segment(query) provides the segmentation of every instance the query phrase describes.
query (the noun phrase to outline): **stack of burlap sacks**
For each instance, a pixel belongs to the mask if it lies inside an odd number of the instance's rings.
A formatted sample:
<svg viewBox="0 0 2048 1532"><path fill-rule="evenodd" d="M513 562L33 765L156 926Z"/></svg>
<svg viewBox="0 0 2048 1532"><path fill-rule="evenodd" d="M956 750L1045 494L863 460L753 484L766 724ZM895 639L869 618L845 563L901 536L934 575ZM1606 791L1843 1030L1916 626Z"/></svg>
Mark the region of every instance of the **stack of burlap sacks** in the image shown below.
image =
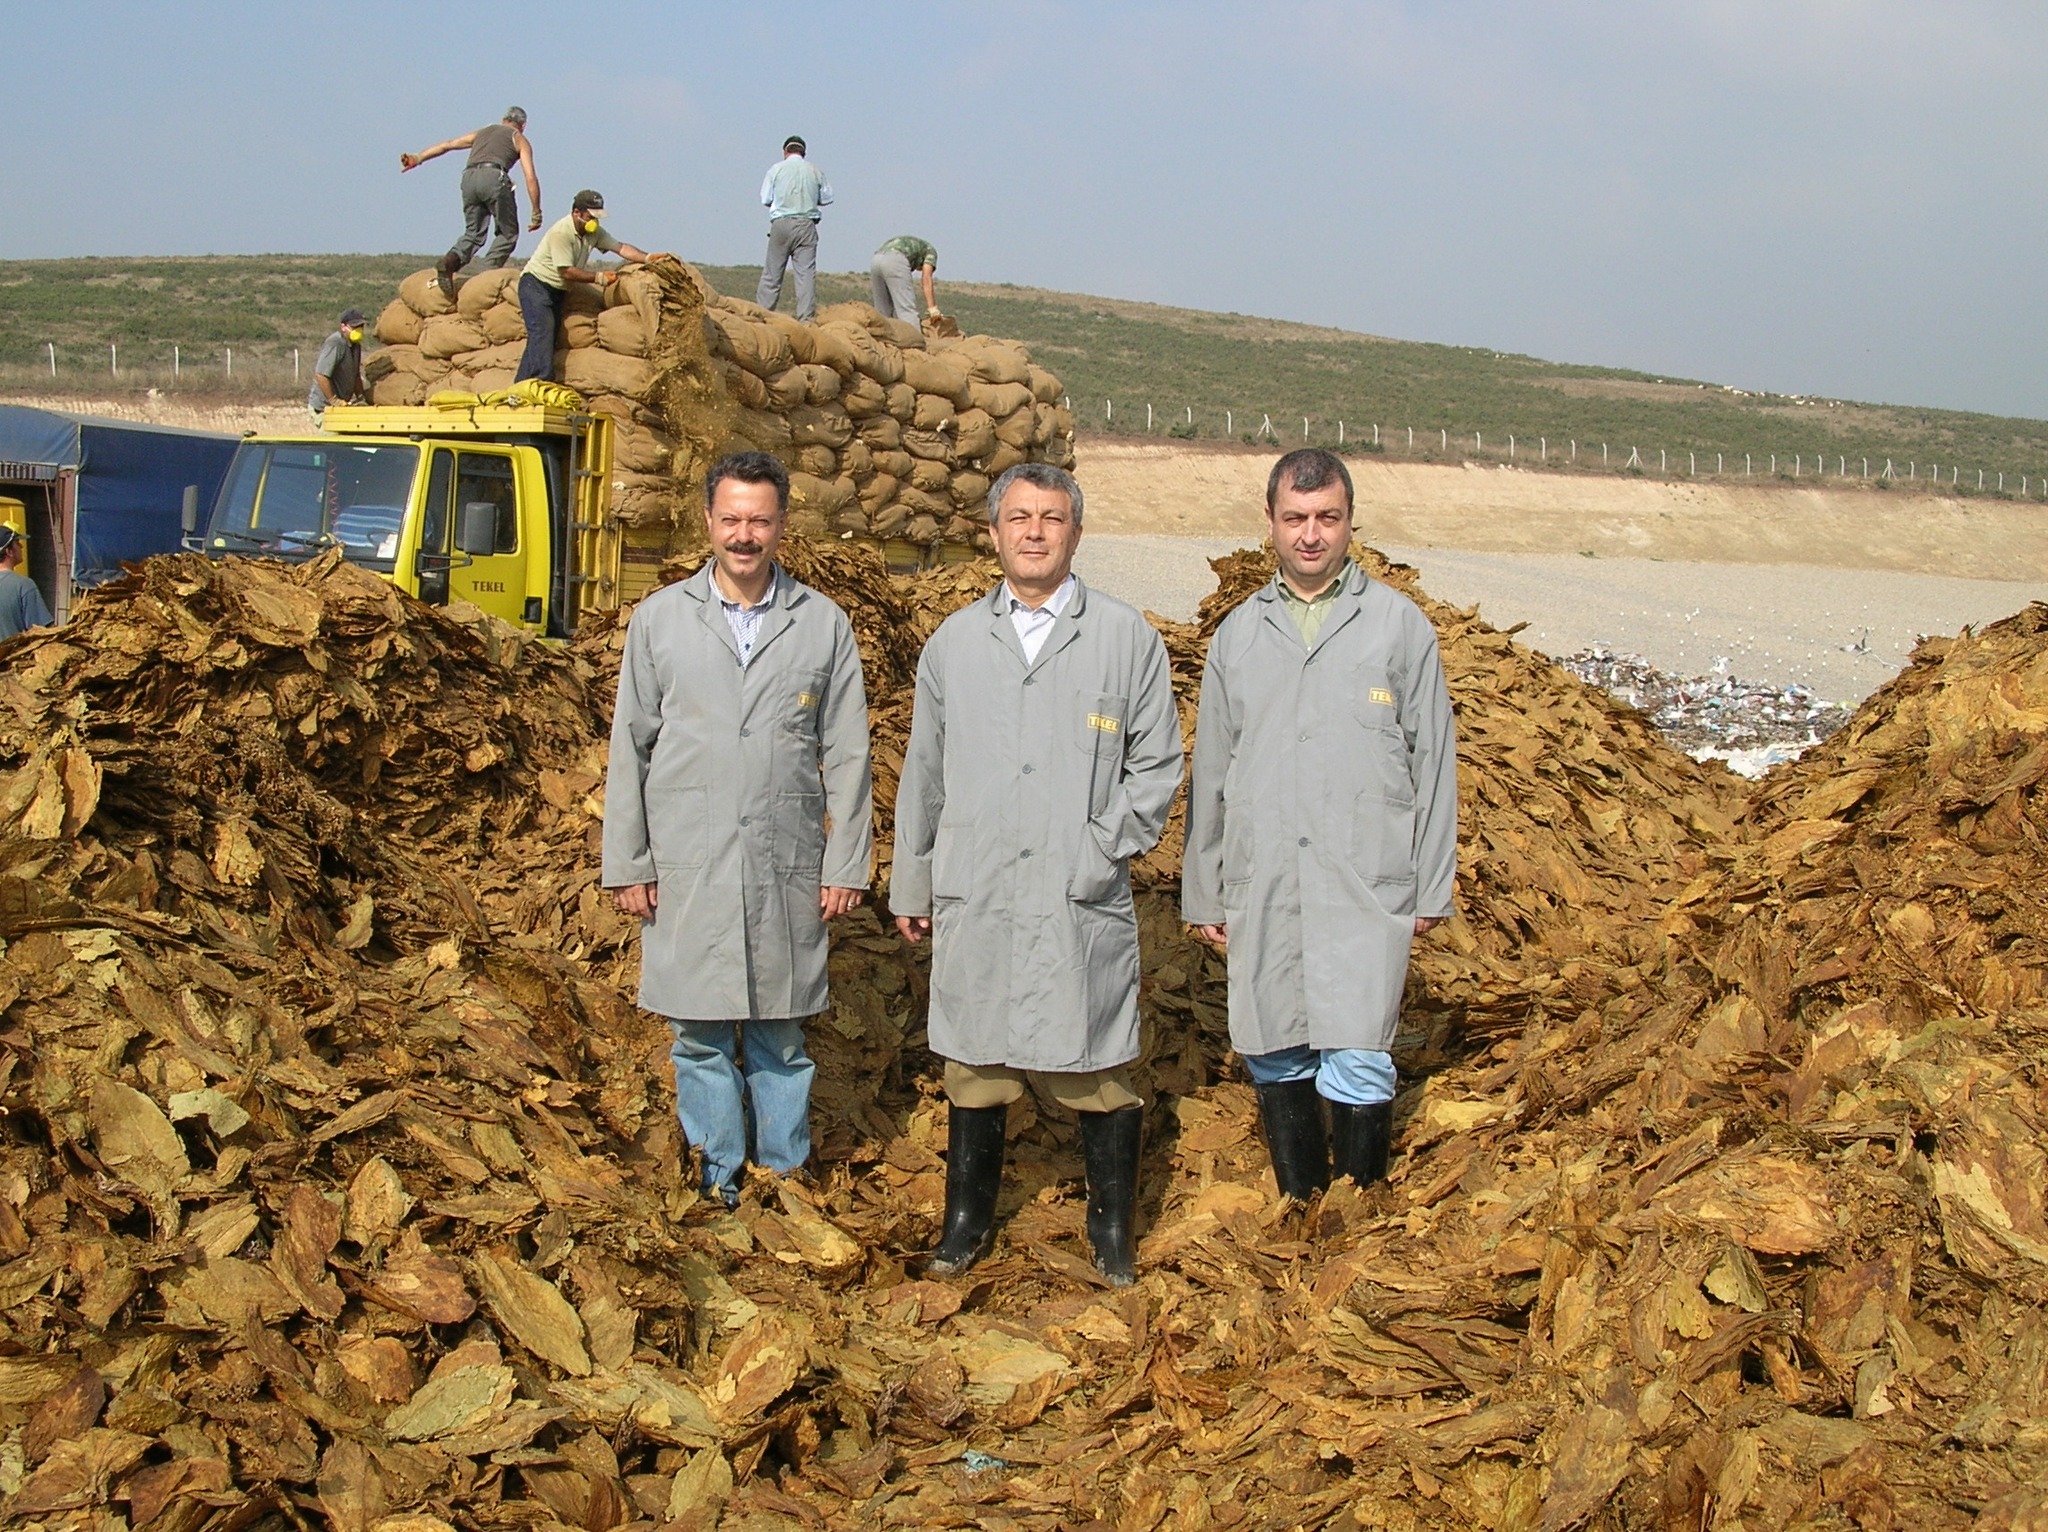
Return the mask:
<svg viewBox="0 0 2048 1532"><path fill-rule="evenodd" d="M776 453L792 472L792 529L814 536L854 537L940 559L988 550L986 495L993 479L1013 464L1034 460L1072 466L1074 424L1057 379L1016 342L983 336L934 339L859 302L828 306L810 324L713 292L694 268L676 261L630 270L609 290L571 285L553 374L618 423L613 507L629 526L672 525L678 550L698 540L696 507L704 471L720 454L751 447ZM452 302L426 270L409 276L374 325L384 350L371 358L372 399L378 404L416 405L445 390L488 392L510 386L525 340L513 268L460 280Z"/></svg>

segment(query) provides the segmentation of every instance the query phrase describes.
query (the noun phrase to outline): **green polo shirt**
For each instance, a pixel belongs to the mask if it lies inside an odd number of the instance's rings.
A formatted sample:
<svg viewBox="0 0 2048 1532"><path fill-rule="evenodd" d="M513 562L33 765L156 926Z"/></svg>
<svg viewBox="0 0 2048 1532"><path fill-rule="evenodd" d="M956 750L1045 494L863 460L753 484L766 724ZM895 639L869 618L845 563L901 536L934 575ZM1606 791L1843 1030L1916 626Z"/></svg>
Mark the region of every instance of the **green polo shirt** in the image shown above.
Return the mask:
<svg viewBox="0 0 2048 1532"><path fill-rule="evenodd" d="M1327 586L1311 600L1304 600L1277 571L1274 582L1285 610L1301 634L1305 648L1312 646L1346 581L1351 565L1348 558L1339 568Z"/></svg>

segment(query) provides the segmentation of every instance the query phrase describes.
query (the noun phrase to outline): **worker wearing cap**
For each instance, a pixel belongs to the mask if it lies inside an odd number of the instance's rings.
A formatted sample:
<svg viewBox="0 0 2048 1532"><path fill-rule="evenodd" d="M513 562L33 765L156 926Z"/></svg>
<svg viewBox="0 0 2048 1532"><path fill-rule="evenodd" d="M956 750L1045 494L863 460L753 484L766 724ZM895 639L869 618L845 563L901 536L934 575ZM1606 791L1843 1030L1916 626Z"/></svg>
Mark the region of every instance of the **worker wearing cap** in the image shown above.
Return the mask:
<svg viewBox="0 0 2048 1532"><path fill-rule="evenodd" d="M51 625L54 620L40 590L33 580L18 571L26 553L26 543L22 534L11 526L0 525L0 640L12 638L28 628Z"/></svg>
<svg viewBox="0 0 2048 1532"><path fill-rule="evenodd" d="M550 378L554 368L556 330L562 317L569 282L608 286L618 281L617 269L597 270L588 264L593 251L616 253L629 263L671 259L666 253L648 254L632 244L615 239L601 224L605 201L600 193L586 189L575 194L571 214L550 227L525 265L518 284L519 301L527 339L514 382Z"/></svg>
<svg viewBox="0 0 2048 1532"><path fill-rule="evenodd" d="M1384 1177L1389 1159L1396 1076L1391 1052L1413 940L1452 916L1458 823L1454 719L1434 627L1412 600L1364 573L1350 558L1354 487L1340 458L1306 447L1282 456L1268 478L1267 511L1278 567L1275 578L1225 617L1209 645L1201 688L1188 808L1182 891L1182 917L1227 953L1229 1034L1253 1081L1279 1191L1305 1201L1326 1186L1333 1172L1363 1186Z"/></svg>
<svg viewBox="0 0 2048 1532"><path fill-rule="evenodd" d="M510 107L501 121L435 145L417 154L401 153L402 174L453 150L470 150L460 182L465 232L437 264L437 278L447 296L453 297L453 277L483 245L487 225L494 231L481 265L498 269L508 264L518 237L517 203L510 172L515 161L523 174L531 207L527 230L538 230L542 221L541 192L530 143L523 131L528 116L521 107Z"/></svg>
<svg viewBox="0 0 2048 1532"><path fill-rule="evenodd" d="M794 134L783 142L783 158L769 168L761 189L761 201L770 211L768 246L756 300L763 308L774 309L779 300L785 270L794 266L797 319L808 323L815 315L817 228L822 206L833 203L833 191L820 172L805 158L806 143Z"/></svg>
<svg viewBox="0 0 2048 1532"><path fill-rule="evenodd" d="M359 308L349 307L339 317L337 329L324 339L315 361L313 380L306 400L316 423L330 404L362 402L366 396L362 375L361 343L364 335L365 316Z"/></svg>
<svg viewBox="0 0 2048 1532"><path fill-rule="evenodd" d="M912 274L921 278L927 315L939 315L934 292L936 248L921 238L906 235L887 240L876 252L871 262L871 284L874 306L879 313L917 326L919 319Z"/></svg>

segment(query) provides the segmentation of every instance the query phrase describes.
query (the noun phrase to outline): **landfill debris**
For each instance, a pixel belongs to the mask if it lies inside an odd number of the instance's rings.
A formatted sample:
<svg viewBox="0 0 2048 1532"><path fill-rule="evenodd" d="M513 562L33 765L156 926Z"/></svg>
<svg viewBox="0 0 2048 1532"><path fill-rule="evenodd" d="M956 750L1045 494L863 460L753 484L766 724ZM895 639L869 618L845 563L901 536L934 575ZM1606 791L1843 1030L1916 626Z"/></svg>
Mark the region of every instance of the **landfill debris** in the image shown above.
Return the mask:
<svg viewBox="0 0 2048 1532"><path fill-rule="evenodd" d="M792 473L791 526L800 534L871 541L901 568L990 551L985 498L995 477L1026 460L1072 466L1074 425L1060 381L1016 341L978 335L928 333L856 301L828 306L810 324L713 291L694 267L671 259L626 269L606 288L571 284L558 338L556 376L613 419L617 452L611 504L627 528L668 529L668 551L681 552L704 543L697 513L705 471L725 453L756 448L780 456ZM515 268L458 278L452 301L430 268L407 277L374 325L383 348L365 363L373 400L379 405L419 405L442 393L486 393L510 386L525 343Z"/></svg>
<svg viewBox="0 0 2048 1532"><path fill-rule="evenodd" d="M1029 1093L1016 1109L995 1253L959 1282L920 1276L944 1199L945 1106L922 1034L926 963L867 907L834 932L832 1009L814 1023L816 1173L749 1177L735 1212L697 1196L673 1117L665 1028L633 1007L634 934L596 884L605 733L620 627L547 651L479 614L428 610L350 565L158 559L0 652L0 1513L10 1526L200 1529L1081 1527L2013 1529L2039 1525L2048 1473L2048 1086L2041 785L2048 763L2048 607L1921 650L1843 729L1753 790L1678 753L1646 721L1361 549L1371 571L1416 595L1438 628L1461 729L1461 917L1417 946L1390 1179L1295 1207L1274 1192L1250 1088L1225 1050L1223 961L1178 924L1175 841L1139 869L1149 1130L1138 1285L1110 1290L1088 1264L1073 1124ZM884 816L919 636L990 582L986 564L893 579L870 548L790 544L790 567L853 611L874 706ZM1218 560L1219 590L1195 624L1162 624L1186 720L1206 633L1273 571L1270 553Z"/></svg>
<svg viewBox="0 0 2048 1532"><path fill-rule="evenodd" d="M1783 686L1740 680L1723 665L1713 675L1682 677L1658 669L1641 656L1593 645L1557 661L1569 673L1647 715L1668 740L1696 760L1717 760L1752 781L1774 766L1791 761L1838 730L1852 714L1851 707L1825 701L1801 684Z"/></svg>

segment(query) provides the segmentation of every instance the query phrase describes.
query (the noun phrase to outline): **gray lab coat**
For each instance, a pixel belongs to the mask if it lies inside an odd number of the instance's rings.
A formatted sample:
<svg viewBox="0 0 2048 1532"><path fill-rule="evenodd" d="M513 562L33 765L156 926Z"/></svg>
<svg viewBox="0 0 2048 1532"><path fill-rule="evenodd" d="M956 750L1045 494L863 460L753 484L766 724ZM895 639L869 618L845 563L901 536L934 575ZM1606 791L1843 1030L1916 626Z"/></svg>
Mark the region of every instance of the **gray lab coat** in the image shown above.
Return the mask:
<svg viewBox="0 0 2048 1532"><path fill-rule="evenodd" d="M935 1053L963 1063L1057 1072L1094 1071L1128 1063L1138 1055L1138 939L1127 861L1157 844L1182 773L1182 751L1166 653L1158 636L1137 610L1080 586L1028 669L1001 583L990 595L946 620L926 645L919 662L912 733L900 780L890 907L898 915L931 915L935 924L928 1039Z"/></svg>
<svg viewBox="0 0 2048 1532"><path fill-rule="evenodd" d="M1313 647L1306 650L1274 584L1264 587L1227 617L1210 643L1202 685L1187 824L1182 897L1186 922L1228 925L1229 1021L1233 1045L1243 1054L1264 1054L1295 1046L1388 1051L1395 1031L1416 917L1451 915L1458 834L1454 722L1434 629L1409 599L1350 564Z"/></svg>
<svg viewBox="0 0 2048 1532"><path fill-rule="evenodd" d="M695 576L647 596L631 617L619 683L606 788L602 882L607 887L658 883L657 918L643 926L640 1005L669 1017L707 1020L806 1017L827 1007L827 931L819 909L820 885L865 888L869 882L872 826L867 715L861 667L850 623L833 601L778 571L777 590L744 670L707 563Z"/></svg>

